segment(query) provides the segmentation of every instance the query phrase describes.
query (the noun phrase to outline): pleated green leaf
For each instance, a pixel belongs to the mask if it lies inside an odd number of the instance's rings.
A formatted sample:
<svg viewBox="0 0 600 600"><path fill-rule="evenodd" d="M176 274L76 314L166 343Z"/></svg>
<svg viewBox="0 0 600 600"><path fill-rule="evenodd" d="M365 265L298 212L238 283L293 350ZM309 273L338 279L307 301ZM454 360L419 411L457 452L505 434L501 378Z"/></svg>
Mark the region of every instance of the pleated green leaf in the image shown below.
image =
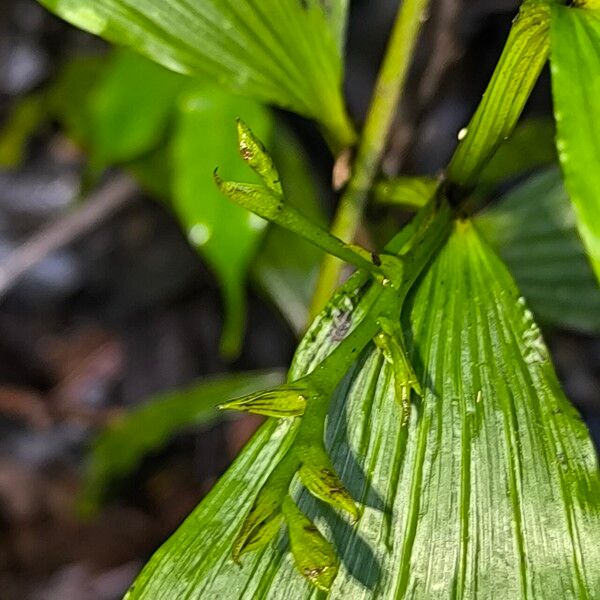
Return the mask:
<svg viewBox="0 0 600 600"><path fill-rule="evenodd" d="M323 123L332 146L340 150L353 142L354 134L346 114L341 91L342 65L338 46L347 9L347 0L335 0L322 3L317 0L134 0L39 0L41 4L73 24L118 44L129 46L171 69L190 75L207 75L220 85L258 100L279 105Z"/></svg>
<svg viewBox="0 0 600 600"><path fill-rule="evenodd" d="M487 240L491 241L507 264L537 318L545 324L556 325L589 333L600 333L600 290L577 230L575 216L557 168L535 175L509 193L496 205L478 217L476 222Z"/></svg>
<svg viewBox="0 0 600 600"><path fill-rule="evenodd" d="M341 564L328 597L333 599L466 598L481 599L568 598L597 598L600 594L600 483L596 454L583 423L561 391L541 335L506 268L468 222L459 223L446 246L420 282L405 314L404 328L411 360L424 387L424 398L413 403L410 421L403 425L401 409L395 399L392 368L375 344L365 349L335 395L327 425L327 445L338 475L363 510L356 524L296 488L300 508L335 548ZM242 569L232 563L231 546L257 493L290 444L294 426L290 421L271 420L261 429L210 494L147 564L128 594L127 599L282 598L318 598L320 593L295 570L285 534L262 550L246 555ZM289 377L292 381L310 370L339 342L342 324L352 327L361 317L355 278L342 290L313 325L299 349Z"/></svg>
<svg viewBox="0 0 600 600"><path fill-rule="evenodd" d="M181 430L195 426L206 426L220 417L216 406L223 401L241 394L248 393L280 383L283 375L279 370L224 375L207 379L186 388L164 393L150 399L145 404L129 413L102 432L95 442L91 453L82 500L82 508L89 511L95 509L103 499L107 489L112 482L129 474L149 452L157 451L168 439Z"/></svg>
<svg viewBox="0 0 600 600"><path fill-rule="evenodd" d="M589 254L597 276L600 280L600 61L600 10L589 10L555 6L552 11L551 42L552 82L557 128L557 147L568 190L576 212L579 231Z"/></svg>

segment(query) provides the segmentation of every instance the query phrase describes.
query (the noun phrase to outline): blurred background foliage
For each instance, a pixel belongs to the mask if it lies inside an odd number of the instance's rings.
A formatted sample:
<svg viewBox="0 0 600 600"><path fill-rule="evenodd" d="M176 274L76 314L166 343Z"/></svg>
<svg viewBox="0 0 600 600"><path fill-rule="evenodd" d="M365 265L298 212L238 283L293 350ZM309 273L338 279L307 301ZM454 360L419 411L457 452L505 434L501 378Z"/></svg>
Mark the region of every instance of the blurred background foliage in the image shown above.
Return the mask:
<svg viewBox="0 0 600 600"><path fill-rule="evenodd" d="M0 587L2 598L101 599L119 598L147 558L207 491L261 421L251 416L225 420L214 409L222 400L279 383L307 319L308 305L321 255L316 249L225 201L213 184L212 173L216 166L227 179L247 180L251 175L236 152L235 117L242 117L265 142L279 167L288 198L298 209L325 224L337 199L330 186L331 158L316 126L298 117L238 96L207 81L175 74L130 51L114 49L50 16L32 0L4 0L0 45L0 426ZM600 294L575 228L573 215L555 164L549 78L545 72L528 107L523 123L487 169L474 200L487 206L476 219L481 232L498 248L543 326L568 395L578 405L597 440L600 436ZM506 0L435 0L383 166L389 178L368 213L372 226L361 229L361 242L378 247L410 216L410 203L397 205L398 174L434 176L447 161L497 59L518 2ZM354 1L350 24L345 88L350 111L360 124L397 2ZM118 189L122 171L136 181L111 208L103 207L103 193ZM76 236L69 218L87 207L99 206ZM56 230L64 234L50 253L38 250Z"/></svg>

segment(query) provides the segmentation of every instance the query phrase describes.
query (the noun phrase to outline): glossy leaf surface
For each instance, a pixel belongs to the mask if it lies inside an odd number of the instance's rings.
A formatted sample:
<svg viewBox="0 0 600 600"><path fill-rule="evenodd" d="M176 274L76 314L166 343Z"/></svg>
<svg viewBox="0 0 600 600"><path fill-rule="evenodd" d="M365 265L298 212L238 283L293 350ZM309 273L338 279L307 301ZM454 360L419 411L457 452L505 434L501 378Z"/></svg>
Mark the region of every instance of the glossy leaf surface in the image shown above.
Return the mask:
<svg viewBox="0 0 600 600"><path fill-rule="evenodd" d="M558 171L554 169L532 177L509 193L496 205L478 217L476 223L486 238L494 244L510 269L537 318L546 323L592 333L600 333L600 290L576 228L576 219Z"/></svg>
<svg viewBox="0 0 600 600"><path fill-rule="evenodd" d="M469 188L475 185L484 167L504 140L511 135L514 129L548 56L550 41L550 7L560 0L524 0L514 21L506 44L489 84L473 117L466 128L459 133L460 142L447 170L447 177L451 182Z"/></svg>
<svg viewBox="0 0 600 600"><path fill-rule="evenodd" d="M221 376L204 380L188 388L165 393L150 399L141 407L129 413L102 433L95 442L90 459L83 499L84 508L94 509L102 499L107 488L113 480L124 477L134 469L146 454L159 449L171 437L182 429L209 424L219 417L217 405L227 399L278 384L282 379L282 373L277 371L265 371Z"/></svg>
<svg viewBox="0 0 600 600"><path fill-rule="evenodd" d="M171 69L194 76L206 75L220 85L262 101L276 104L317 120L325 126L333 145L340 149L352 143L354 135L346 115L341 92L342 67L336 36L340 36L347 6L343 0L329 0L324 8L318 0L201 0L194 2L178 0L40 0L41 4L73 24L118 44L129 46Z"/></svg>
<svg viewBox="0 0 600 600"><path fill-rule="evenodd" d="M393 369L374 345L367 348L336 393L327 426L327 443L336 471L363 510L356 525L301 491L300 507L333 545L341 561L329 598L591 598L600 595L598 536L600 532L600 483L595 452L583 423L562 393L541 335L505 267L468 222L458 224L449 242L420 283L406 314L405 331L411 360L424 387L424 399L414 403L409 423L402 425L401 410L394 398ZM290 445L289 421L270 421L262 428L202 504L152 558L128 594L128 600L158 598L317 598L319 593L296 572L285 538L245 557L242 569L233 564L230 550L248 509L272 468ZM340 333L361 319L356 303L359 293L350 282L317 320L300 346L290 376L293 380L310 370L339 343Z"/></svg>
<svg viewBox="0 0 600 600"><path fill-rule="evenodd" d="M600 10L586 10L554 6L552 13L552 28L551 32L552 46L552 80L558 138L557 145L567 187L576 212L579 230L591 259L597 276L600 281L600 118L600 14Z"/></svg>

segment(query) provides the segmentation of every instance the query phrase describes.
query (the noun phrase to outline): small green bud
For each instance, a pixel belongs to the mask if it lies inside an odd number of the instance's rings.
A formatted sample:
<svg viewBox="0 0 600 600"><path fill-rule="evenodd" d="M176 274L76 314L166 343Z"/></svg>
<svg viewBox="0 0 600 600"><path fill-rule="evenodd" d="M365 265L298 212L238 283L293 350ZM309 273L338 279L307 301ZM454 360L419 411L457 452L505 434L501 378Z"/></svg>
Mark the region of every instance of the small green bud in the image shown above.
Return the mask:
<svg viewBox="0 0 600 600"><path fill-rule="evenodd" d="M310 519L296 506L288 495L284 500L282 508L289 531L290 545L296 568L309 582L322 591L328 592L331 588L339 570L339 564L334 547L325 538Z"/></svg>
<svg viewBox="0 0 600 600"><path fill-rule="evenodd" d="M278 418L293 417L301 416L304 412L306 407L307 401L314 393L308 386L300 384L290 384L281 386L272 390L252 394L224 403L218 407L222 410L234 410Z"/></svg>
<svg viewBox="0 0 600 600"><path fill-rule="evenodd" d="M311 494L326 503L351 515L354 521L358 520L360 514L358 508L347 490L336 473L324 447L316 444L304 450L300 457L302 465L298 473L301 481Z"/></svg>
<svg viewBox="0 0 600 600"><path fill-rule="evenodd" d="M278 171L272 158L265 148L261 141L257 138L246 124L241 119L237 119L237 127L240 153L242 157L248 164L261 178L268 189L277 195L283 195L283 192Z"/></svg>

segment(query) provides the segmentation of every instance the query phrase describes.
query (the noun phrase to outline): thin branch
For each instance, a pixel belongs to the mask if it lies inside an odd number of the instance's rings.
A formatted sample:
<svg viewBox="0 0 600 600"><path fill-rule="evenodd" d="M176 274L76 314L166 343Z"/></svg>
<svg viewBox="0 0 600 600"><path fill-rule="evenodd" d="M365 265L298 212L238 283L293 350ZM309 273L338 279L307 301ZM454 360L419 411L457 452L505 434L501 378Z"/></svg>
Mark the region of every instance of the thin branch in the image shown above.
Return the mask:
<svg viewBox="0 0 600 600"><path fill-rule="evenodd" d="M136 193L138 188L130 177L125 175L118 175L109 181L71 212L45 227L35 234L23 244L12 251L0 265L0 297L4 296L28 270L54 252L80 237L95 226L109 217L126 204Z"/></svg>
<svg viewBox="0 0 600 600"><path fill-rule="evenodd" d="M429 0L403 0L399 9L383 63L376 84L373 97L359 144L351 178L341 200L331 228L331 233L345 241L352 241L358 230L370 189L378 169L386 144L389 133L406 80L411 63L416 43L429 2ZM330 256L326 256L322 265L311 308L311 315L314 316L326 303L338 284L343 264L340 260Z"/></svg>

